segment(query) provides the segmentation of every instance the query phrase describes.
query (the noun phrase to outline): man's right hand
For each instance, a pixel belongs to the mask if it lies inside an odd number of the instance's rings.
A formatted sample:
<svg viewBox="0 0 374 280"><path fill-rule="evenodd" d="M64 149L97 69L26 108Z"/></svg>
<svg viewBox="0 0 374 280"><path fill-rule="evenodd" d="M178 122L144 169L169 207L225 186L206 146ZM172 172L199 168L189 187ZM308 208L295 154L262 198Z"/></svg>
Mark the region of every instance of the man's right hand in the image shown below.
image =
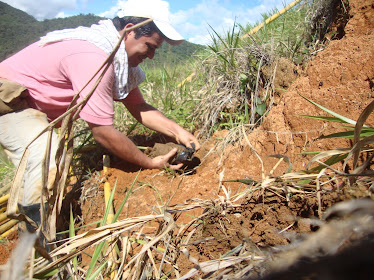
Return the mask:
<svg viewBox="0 0 374 280"><path fill-rule="evenodd" d="M153 159L148 157L138 149L132 141L127 137L123 134L118 131L112 126L102 126L89 123L88 124L91 130L96 141L112 153L125 160L133 163L144 168L151 169L158 169L169 168L175 170L181 168L183 164L170 165L169 160L177 153L177 148L173 149L165 155L155 157Z"/></svg>
<svg viewBox="0 0 374 280"><path fill-rule="evenodd" d="M165 155L158 156L152 159L152 161L155 165L154 169L155 168L161 169L166 168L168 168L174 170L176 170L182 167L184 163L180 163L175 165L171 165L169 162L169 161L177 152L177 148L175 148Z"/></svg>

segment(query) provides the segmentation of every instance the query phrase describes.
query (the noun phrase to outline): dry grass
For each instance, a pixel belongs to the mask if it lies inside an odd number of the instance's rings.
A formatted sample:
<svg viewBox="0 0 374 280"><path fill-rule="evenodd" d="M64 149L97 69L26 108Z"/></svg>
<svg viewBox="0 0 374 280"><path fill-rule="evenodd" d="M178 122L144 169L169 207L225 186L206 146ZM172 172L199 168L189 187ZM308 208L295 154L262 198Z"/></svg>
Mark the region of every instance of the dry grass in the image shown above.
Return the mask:
<svg viewBox="0 0 374 280"><path fill-rule="evenodd" d="M202 67L200 74L203 78L205 82L205 86L199 90L199 95L201 99L194 113L195 121L202 124L199 134L200 137L205 138L209 137L215 130L222 128L234 128L243 123L253 127L259 123L261 118L265 113L258 114L257 108L260 104L265 103L268 111L271 106L272 101L273 89L272 84L274 76L265 77L261 72L261 68L265 65L270 65L274 58L263 47L256 44L248 43L236 49L224 49L217 53L212 52L208 58L201 63ZM220 57L227 57L232 55L232 60L230 65L226 69L222 69L222 62Z"/></svg>
<svg viewBox="0 0 374 280"><path fill-rule="evenodd" d="M286 246L255 250L245 242L228 252L223 252L222 258L201 262L190 254L191 244L203 243L200 237L202 221L208 221L213 216L226 217L230 211L249 201L251 197L268 193L274 193L286 202L294 194L310 197L317 197L323 187L333 181L344 181L348 184L349 180L337 173L324 171L319 174L289 173L276 178L271 177L271 172L261 181L255 182L240 194L231 195L221 182L222 194L217 199L207 200L192 200L184 204L165 206L166 211L162 214L126 219L90 230L67 240L49 253L52 261L39 258L26 264L32 272L40 277L50 270L58 269L61 278L86 279L88 267L73 266L72 260L91 247L97 247L104 243L101 256L98 261L97 270L101 264L105 264L99 272L100 277L108 277L115 274L118 280L121 276L127 279L157 279L164 277L171 279L189 279L203 276L207 279L248 279L262 277L275 277L288 269L292 270L302 260L316 261L322 258L331 258L347 249L354 248L363 240L372 237L374 226L374 202L370 200L354 200L337 204L326 211L321 220L316 219L312 221L320 230L308 235L299 236L298 241ZM177 224L178 218L182 213L198 208L203 210L203 214L186 225ZM179 272L178 260L183 253L193 268L182 276ZM109 254L114 245L120 248L115 259L116 266L108 266ZM149 232L146 228L150 224L158 224L157 231ZM357 182L367 184L367 178L362 177ZM305 275L312 273L309 269L304 271ZM306 180L310 183L300 183ZM13 267L19 267L19 263Z"/></svg>
<svg viewBox="0 0 374 280"><path fill-rule="evenodd" d="M309 2L310 8L308 11L306 18L306 22L309 26L308 31L309 41L317 43L317 44L326 40L326 38L330 39L333 37L340 38L345 34L341 34L341 31L344 30L344 27L347 22L349 17L348 13L349 9L349 5L348 1L342 0L315 0ZM341 19L337 22L336 20L338 16ZM331 33L330 36L326 37L327 33Z"/></svg>

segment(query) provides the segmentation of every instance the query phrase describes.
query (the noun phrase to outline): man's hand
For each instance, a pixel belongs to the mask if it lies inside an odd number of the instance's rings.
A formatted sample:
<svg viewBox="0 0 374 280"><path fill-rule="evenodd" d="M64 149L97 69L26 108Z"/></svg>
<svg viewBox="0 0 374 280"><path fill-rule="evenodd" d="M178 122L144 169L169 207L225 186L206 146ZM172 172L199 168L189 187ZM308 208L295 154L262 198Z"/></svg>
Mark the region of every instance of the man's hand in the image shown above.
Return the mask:
<svg viewBox="0 0 374 280"><path fill-rule="evenodd" d="M158 156L152 159L153 162L155 167L154 168L162 169L163 168L168 168L174 170L176 170L182 167L184 163L180 163L175 165L171 165L169 162L170 159L176 154L177 150L178 149L174 148L168 153L166 155Z"/></svg>
<svg viewBox="0 0 374 280"><path fill-rule="evenodd" d="M200 148L200 144L196 137L194 136L190 133L182 128L181 128L179 129L178 130L178 134L175 135L175 138L178 144L182 144L189 148L194 148L195 150L199 150ZM192 147L191 143L194 143L195 147Z"/></svg>
<svg viewBox="0 0 374 280"><path fill-rule="evenodd" d="M125 98L123 103L134 117L141 123L147 127L151 129L173 138L177 141L177 143L185 145L187 147L192 148L191 143L195 143L195 150L200 150L200 144L196 137L195 137L190 133L173 121L167 118L160 112L156 109L150 105L146 103L135 104L131 104L127 103Z"/></svg>
<svg viewBox="0 0 374 280"><path fill-rule="evenodd" d="M88 124L91 130L96 141L100 143L104 147L114 154L123 159L138 165L144 168L154 169L158 169L169 168L175 170L181 168L183 164L172 165L168 162L176 153L178 149L174 149L165 155L156 157L152 159L148 157L138 149L132 141L127 137L115 129L111 126L101 126L90 123Z"/></svg>

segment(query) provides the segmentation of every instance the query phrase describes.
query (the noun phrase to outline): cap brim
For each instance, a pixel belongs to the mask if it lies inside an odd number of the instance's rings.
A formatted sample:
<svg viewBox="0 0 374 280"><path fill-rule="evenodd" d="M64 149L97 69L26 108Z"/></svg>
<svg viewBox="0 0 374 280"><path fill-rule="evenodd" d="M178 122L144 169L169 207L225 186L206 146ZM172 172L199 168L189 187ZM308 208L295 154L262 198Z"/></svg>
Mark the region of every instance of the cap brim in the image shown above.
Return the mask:
<svg viewBox="0 0 374 280"><path fill-rule="evenodd" d="M154 21L154 22L157 27L166 38L165 41L171 45L175 46L181 44L184 40L184 39L169 23L161 21L155 20Z"/></svg>

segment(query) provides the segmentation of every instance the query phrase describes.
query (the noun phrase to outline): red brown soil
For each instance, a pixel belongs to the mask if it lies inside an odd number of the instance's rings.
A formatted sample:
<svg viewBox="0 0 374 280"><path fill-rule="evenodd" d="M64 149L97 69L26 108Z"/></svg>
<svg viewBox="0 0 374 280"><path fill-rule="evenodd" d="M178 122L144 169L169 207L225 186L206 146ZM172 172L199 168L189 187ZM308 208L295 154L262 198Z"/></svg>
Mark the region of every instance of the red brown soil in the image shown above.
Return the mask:
<svg viewBox="0 0 374 280"><path fill-rule="evenodd" d="M15 233L12 233L6 238L0 240L0 265L2 265L6 264L7 260L8 260L13 249L16 245L17 244L18 236L17 231L13 232Z"/></svg>
<svg viewBox="0 0 374 280"><path fill-rule="evenodd" d="M342 115L356 120L364 108L372 101L374 80L374 14L373 1L353 0L349 2L350 18L345 28L345 36L339 40L334 40L310 62L306 64L302 73L292 84L285 93L278 97L276 102L261 126L248 135L248 139L264 162L265 176L271 171L278 160L267 156L275 154L287 155L292 162L294 171L303 170L312 156L297 155L302 152L327 150L339 147L344 148L352 146L350 140L319 140L319 136L342 130L340 125L304 118L299 115L328 115L321 110L307 102L300 94ZM261 165L257 157L245 142L228 147L223 151L215 149L215 145L228 133L222 130L202 144L202 148L196 155L201 161L201 165L190 175L173 174L156 170L139 170L123 162L114 160L107 176L111 186L117 185L114 200L115 209L119 206L133 183L134 187L121 218L159 213L159 206L182 203L194 198L205 200L215 199L224 192L219 187L219 177L223 174L223 180L250 178L257 180L261 178ZM190 253L200 261L216 259L244 241L249 240L258 247L264 247L288 244L289 240L277 233L293 223L295 217L318 217L316 197L293 196L289 202L271 193L265 193L265 196L255 196L239 207L231 209L224 217L220 215L211 215L205 224L198 239L208 238L208 241L190 248ZM331 185L332 192L328 192L322 196L322 211L336 202L369 195L366 188L335 190L336 185ZM86 201L82 206L83 219L86 224L101 219L104 213L103 192L99 191L97 196ZM288 231L298 233L310 232L312 228L310 224L300 222L293 225ZM178 263L182 274L194 266L182 255ZM191 220L191 216L198 216L201 210L195 210L181 216L177 222L185 223ZM223 184L234 193L244 188L243 184L232 182ZM278 175L288 168L288 164L282 163L273 175ZM367 121L373 125L372 120Z"/></svg>
<svg viewBox="0 0 374 280"><path fill-rule="evenodd" d="M352 143L348 140L321 140L317 137L343 130L339 124L309 119L299 115L328 115L302 98L300 94L337 113L356 120L367 105L373 100L374 87L374 0L349 0L350 18L345 28L345 36L338 40L333 40L309 62L305 66L301 74L277 100L263 124L248 135L248 139L264 162L265 175L269 174L278 160L268 156L275 154L288 155L293 165L293 171L304 170L311 157L297 153L312 151L323 151L335 148L349 148ZM114 161L107 177L112 186L117 185L114 200L115 209L119 206L133 183L134 187L121 218L158 213L160 206L186 202L193 198L208 200L215 199L224 192L219 187L219 176L223 174L223 180L250 178L257 180L261 178L261 163L245 140L222 151L215 149L215 145L228 133L224 131L214 134L212 138L202 143L202 148L196 155L201 161L201 165L190 175L173 174L157 170L139 170L123 162ZM273 194L264 197L260 196L253 197L245 204L229 212L225 217L213 215L206 223L201 238L214 236L214 240L195 247L192 252L199 261L214 259L227 252L248 238L259 247L287 244L289 240L276 233L290 225L296 216L306 218L317 215L317 207L316 198L305 198L294 196L289 203ZM101 219L104 213L103 192L99 191L97 196L86 201L82 206L83 219L86 224ZM368 195L367 188L363 187L352 195L355 190L335 190L323 196L322 210L339 201ZM298 233L311 231L311 225L301 223L293 226L290 230ZM232 182L223 184L233 194L246 186L239 183ZM273 175L282 174L289 166L283 162ZM191 220L190 216L182 215L177 223L185 223ZM197 216L201 212L196 210L188 214ZM368 124L373 124L373 120L368 120ZM186 270L192 266L187 264Z"/></svg>

